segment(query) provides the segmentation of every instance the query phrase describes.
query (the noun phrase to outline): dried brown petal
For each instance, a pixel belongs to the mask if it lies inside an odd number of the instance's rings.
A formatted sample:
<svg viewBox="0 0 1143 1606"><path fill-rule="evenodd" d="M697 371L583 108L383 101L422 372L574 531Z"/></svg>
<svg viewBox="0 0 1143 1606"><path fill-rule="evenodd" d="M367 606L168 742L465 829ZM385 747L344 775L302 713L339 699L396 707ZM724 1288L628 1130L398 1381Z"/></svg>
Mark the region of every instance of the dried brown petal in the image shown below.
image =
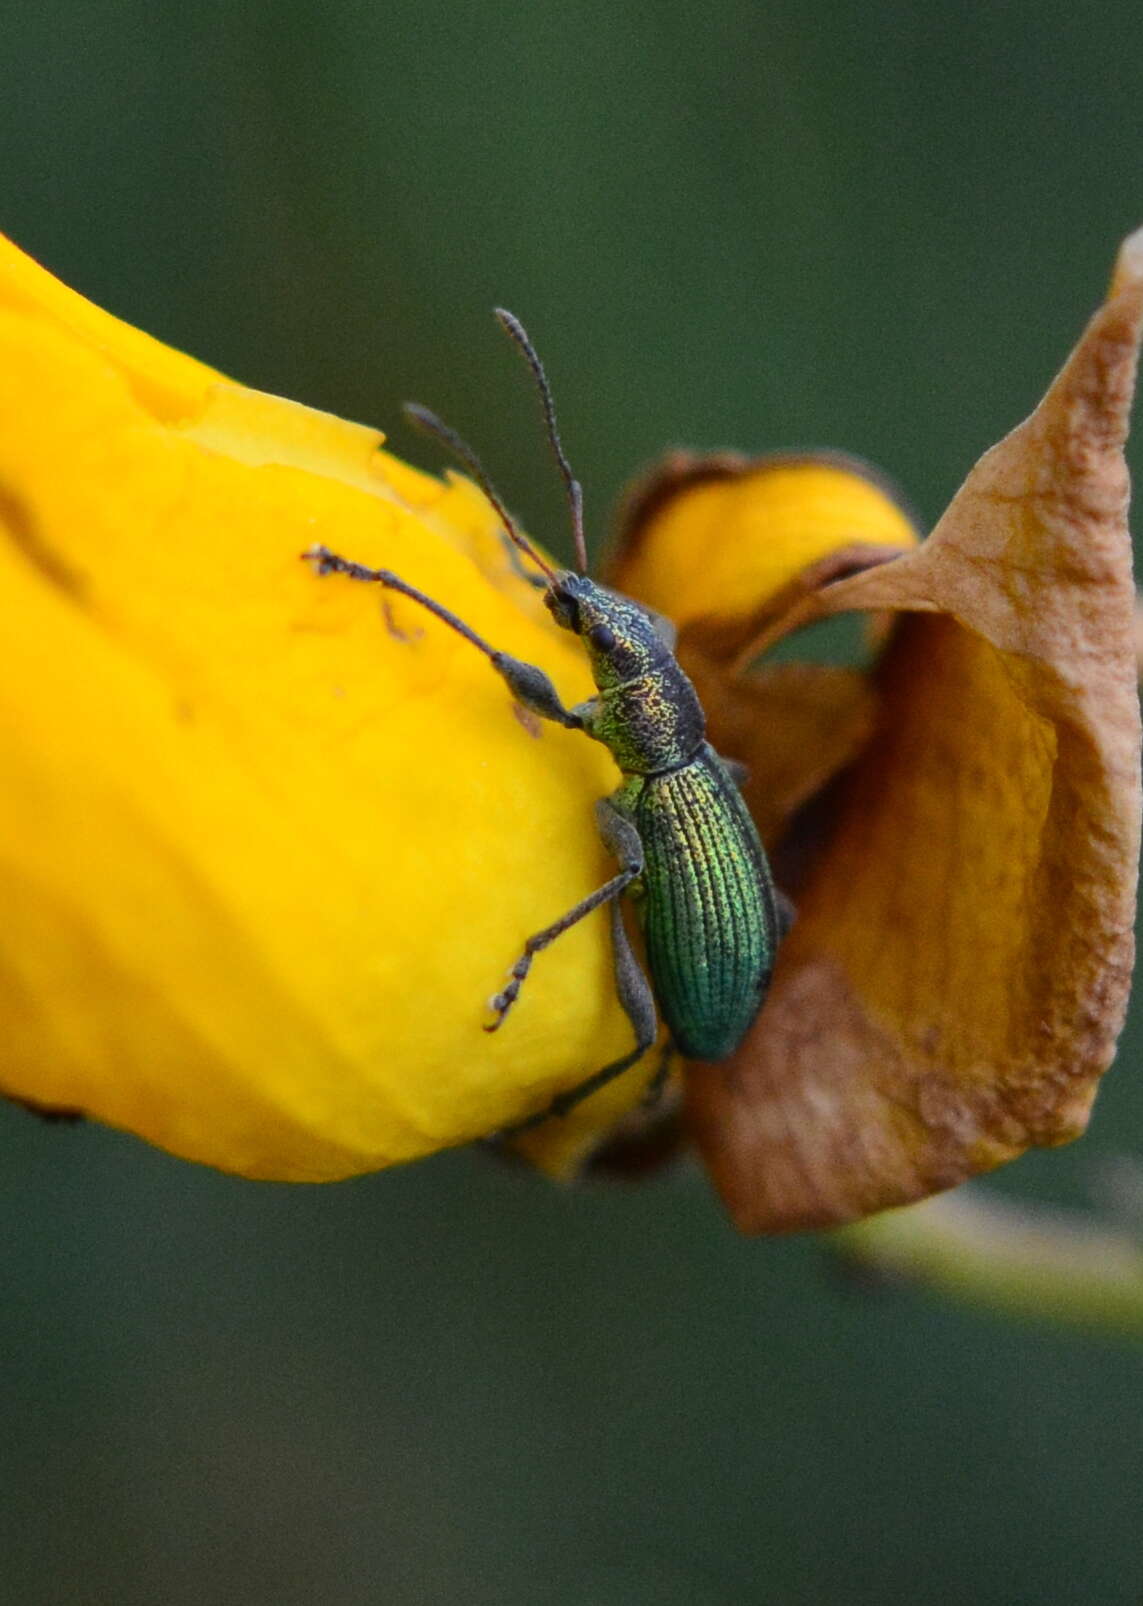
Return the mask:
<svg viewBox="0 0 1143 1606"><path fill-rule="evenodd" d="M750 1232L835 1224L948 1187L1036 1145L1060 1143L1080 1134L1122 1024L1129 982L1140 819L1139 726L1124 443L1143 311L1143 232L1125 244L1111 293L1036 413L980 461L929 540L919 551L820 591L813 613L891 609L905 612L876 676L882 711L878 732L842 785L834 833L813 868L765 1010L733 1060L691 1074L689 1112L707 1163L737 1223Z"/></svg>

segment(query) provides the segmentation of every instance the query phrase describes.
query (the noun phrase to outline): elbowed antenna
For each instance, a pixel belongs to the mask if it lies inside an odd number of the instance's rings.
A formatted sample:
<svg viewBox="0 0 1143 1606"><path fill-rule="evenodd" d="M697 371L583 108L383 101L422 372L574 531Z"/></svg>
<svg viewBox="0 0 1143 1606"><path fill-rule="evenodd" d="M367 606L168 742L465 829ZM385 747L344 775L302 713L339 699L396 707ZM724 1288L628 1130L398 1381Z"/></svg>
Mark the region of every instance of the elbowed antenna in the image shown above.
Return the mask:
<svg viewBox="0 0 1143 1606"><path fill-rule="evenodd" d="M472 448L434 412L418 403L407 402L402 405L407 420L418 430L439 440L467 469L494 509L511 541L539 567L550 583L555 584L555 573L520 531Z"/></svg>
<svg viewBox="0 0 1143 1606"><path fill-rule="evenodd" d="M532 373L539 395L544 415L547 438L565 484L571 513L577 563L580 573L587 574L588 568L584 529L582 488L573 474L563 449L558 431L553 397L546 374L534 347L523 325L510 311L496 307L494 314L498 322L522 354Z"/></svg>

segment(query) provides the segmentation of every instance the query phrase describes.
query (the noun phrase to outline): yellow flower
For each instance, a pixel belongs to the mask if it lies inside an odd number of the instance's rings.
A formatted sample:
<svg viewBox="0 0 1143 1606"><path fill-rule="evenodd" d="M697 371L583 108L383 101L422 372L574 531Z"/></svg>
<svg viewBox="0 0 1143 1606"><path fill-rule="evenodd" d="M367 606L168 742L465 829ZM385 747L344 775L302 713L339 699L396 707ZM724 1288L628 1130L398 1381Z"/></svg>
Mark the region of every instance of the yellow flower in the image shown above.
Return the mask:
<svg viewBox="0 0 1143 1606"><path fill-rule="evenodd" d="M631 1030L615 999L605 916L585 920L540 958L505 1029L485 1034L486 1006L524 940L608 877L591 810L619 779L607 753L576 734L520 719L481 655L412 605L394 601L395 634L368 588L316 579L298 555L315 543L394 570L460 615L494 645L544 667L569 703L591 691L583 656L512 569L487 503L464 478L423 476L386 452L378 433L238 386L91 307L10 246L0 245L0 552L6 671L0 691L0 1012L5 1024L0 1083L10 1096L111 1121L179 1154L250 1176L323 1181L410 1159L511 1125L628 1048ZM639 500L617 577L683 625L682 652L707 698L715 739L751 765L749 797L803 910L758 1025L731 1063L689 1073L691 1117L732 1211L750 1229L838 1220L944 1186L1026 1147L1077 1132L1123 1015L1138 822L1137 732L1121 445L1143 281L1138 243L1126 253L1119 286L1035 421L986 458L932 538L912 556L910 525L879 486L843 462L674 463ZM933 611L897 626L875 674L752 665L757 643L807 615L840 607ZM549 1172L565 1174L638 1103L648 1071L639 1069L520 1143Z"/></svg>

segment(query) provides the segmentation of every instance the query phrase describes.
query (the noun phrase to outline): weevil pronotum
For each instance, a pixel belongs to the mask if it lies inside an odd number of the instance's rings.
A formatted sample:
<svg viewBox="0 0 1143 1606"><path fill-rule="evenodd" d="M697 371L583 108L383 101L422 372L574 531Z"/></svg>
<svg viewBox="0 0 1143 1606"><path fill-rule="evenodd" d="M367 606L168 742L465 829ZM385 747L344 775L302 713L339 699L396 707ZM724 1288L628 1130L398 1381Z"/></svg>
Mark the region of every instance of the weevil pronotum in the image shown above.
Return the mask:
<svg viewBox="0 0 1143 1606"><path fill-rule="evenodd" d="M518 996L536 954L592 911L609 906L618 997L635 1031L636 1046L509 1130L519 1132L567 1111L640 1060L659 1034L656 1003L669 1032L667 1050L653 1087L663 1079L672 1049L689 1059L717 1062L734 1052L762 1006L779 942L791 919L792 909L774 886L766 856L729 764L705 741L705 718L695 690L674 656L675 632L669 621L588 577L581 492L560 442L552 396L542 365L524 328L512 314L497 308L496 318L527 361L537 386L550 445L568 494L579 571L554 570L519 530L470 447L432 412L410 403L405 412L417 427L441 440L472 474L496 512L519 573L542 590L555 623L582 639L599 695L569 710L542 669L494 649L452 612L388 570L368 568L318 545L304 554L320 575L337 573L396 592L420 605L486 655L518 703L534 713L606 744L624 777L619 790L595 805L599 834L621 867L613 877L553 923L528 937L504 987L490 1002L494 1018L485 1030L499 1029ZM620 900L624 893L633 898L642 930L651 980L649 985L623 925ZM517 554L527 556L539 573L525 570Z"/></svg>

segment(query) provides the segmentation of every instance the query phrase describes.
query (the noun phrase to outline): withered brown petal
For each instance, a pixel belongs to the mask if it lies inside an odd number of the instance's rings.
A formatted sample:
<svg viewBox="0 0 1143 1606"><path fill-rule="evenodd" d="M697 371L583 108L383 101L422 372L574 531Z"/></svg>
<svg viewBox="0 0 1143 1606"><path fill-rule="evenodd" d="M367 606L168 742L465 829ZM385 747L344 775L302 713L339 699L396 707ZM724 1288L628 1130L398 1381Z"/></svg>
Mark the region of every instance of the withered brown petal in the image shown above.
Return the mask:
<svg viewBox="0 0 1143 1606"><path fill-rule="evenodd" d="M1143 230L1124 245L1110 294L1035 414L981 459L927 543L915 553L825 588L810 611L818 616L853 609L903 611L876 678L882 707L878 732L844 782L833 833L811 871L766 1007L733 1060L691 1072L688 1110L707 1164L737 1224L751 1232L827 1226L927 1196L1037 1146L1079 1136L1122 1024L1129 984L1140 822L1140 734L1125 466L1122 458L1143 312Z"/></svg>

